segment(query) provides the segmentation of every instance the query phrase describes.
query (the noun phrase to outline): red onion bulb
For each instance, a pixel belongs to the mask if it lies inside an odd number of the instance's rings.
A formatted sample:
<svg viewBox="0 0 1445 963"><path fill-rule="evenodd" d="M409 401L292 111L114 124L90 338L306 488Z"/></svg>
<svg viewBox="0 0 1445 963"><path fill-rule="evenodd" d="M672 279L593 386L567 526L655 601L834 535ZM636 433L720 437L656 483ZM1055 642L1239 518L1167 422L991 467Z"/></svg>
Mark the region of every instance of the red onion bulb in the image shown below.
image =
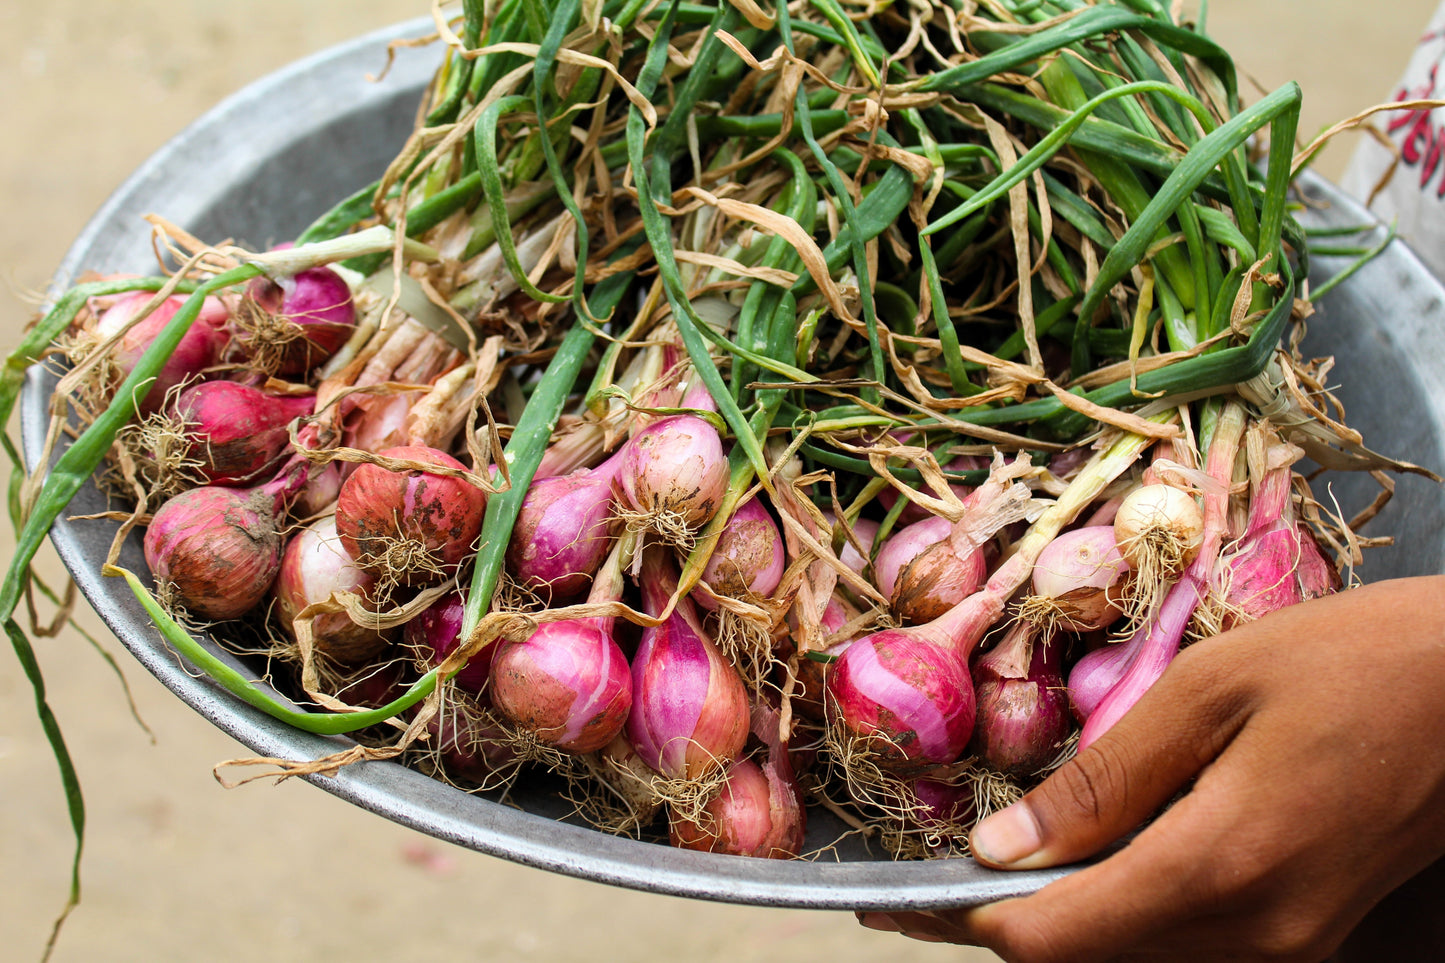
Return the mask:
<svg viewBox="0 0 1445 963"><path fill-rule="evenodd" d="M878 590L886 597L891 598L897 589L899 575L908 564L930 546L948 537L952 530L952 524L941 516L929 516L893 533L880 548L874 562Z"/></svg>
<svg viewBox="0 0 1445 963"><path fill-rule="evenodd" d="M767 597L777 588L785 567L784 546L778 526L761 502L754 497L738 507L721 535L700 579L717 594L731 598ZM705 592L696 592L693 597L704 608L715 610L716 602Z"/></svg>
<svg viewBox="0 0 1445 963"><path fill-rule="evenodd" d="M673 816L670 820L670 842L675 847L733 855L766 858L793 858L801 853L805 826L797 783L746 758L735 762L729 767L723 787L695 819Z"/></svg>
<svg viewBox="0 0 1445 963"><path fill-rule="evenodd" d="M599 750L620 733L632 706L632 680L627 660L609 634L603 632L593 619L544 622L525 642L501 642L493 664L491 693L494 705L500 713L544 743L565 752L581 754Z"/></svg>
<svg viewBox="0 0 1445 963"><path fill-rule="evenodd" d="M146 414L160 409L168 393L174 388L188 381L198 379L204 370L217 364L229 338L223 329L229 313L218 299L206 298L199 314L162 367L146 393L137 403L137 411ZM123 377L129 374L164 327L184 304L183 297L171 297L166 299L150 314L128 330L116 344L110 359ZM124 327L153 297L152 292L136 291L119 297L97 320L97 332L104 337Z"/></svg>
<svg viewBox="0 0 1445 963"><path fill-rule="evenodd" d="M728 482L728 468L718 433L711 423L698 416L685 414L666 417L649 425L632 438L623 449L624 457L618 478L623 495L629 507L665 530L694 530L709 521L721 503Z"/></svg>
<svg viewBox="0 0 1445 963"><path fill-rule="evenodd" d="M145 559L156 580L170 584L189 613L213 620L236 619L252 609L265 597L281 565L282 543L278 519L304 478L305 470L290 468L272 481L250 490L208 485L184 492L164 502L153 517L143 540Z"/></svg>
<svg viewBox="0 0 1445 963"><path fill-rule="evenodd" d="M244 330L237 337L237 344L263 368L283 376L303 374L323 363L345 344L354 331L355 315L350 288L339 274L324 265L303 270L292 277L257 277L248 284L245 297L251 310L242 309Z"/></svg>
<svg viewBox="0 0 1445 963"><path fill-rule="evenodd" d="M453 592L444 596L403 626L403 642L430 667L438 666L458 647L465 609L465 601L461 593ZM486 688L497 646L489 645L473 656L467 664L452 677L452 681L458 688L479 697Z"/></svg>
<svg viewBox="0 0 1445 963"><path fill-rule="evenodd" d="M433 583L451 576L469 554L481 528L485 506L485 492L463 479L438 475L416 469L394 471L369 463L359 465L342 485L337 501L336 523L343 545L360 566L382 578L409 585ZM424 446L404 446L379 452L381 456L464 470L463 464L442 451Z"/></svg>
<svg viewBox="0 0 1445 963"><path fill-rule="evenodd" d="M1035 622L1050 623L1071 632L1091 631L1110 625L1121 613L1124 581L1129 571L1128 564L1119 552L1113 527L1100 525L1080 528L1059 535L1040 553L1032 572L1034 596L1026 601L1022 616Z"/></svg>
<svg viewBox="0 0 1445 963"><path fill-rule="evenodd" d="M176 404L176 417L184 424L188 458L199 463L199 471L211 484L237 484L252 480L289 447L288 425L296 418L311 414L315 403L315 395L280 396L268 394L254 387L230 381L209 381L191 386L181 393Z"/></svg>
<svg viewBox="0 0 1445 963"><path fill-rule="evenodd" d="M313 522L292 536L285 549L273 588L277 615L283 627L294 635L293 622L300 612L310 605L328 600L336 593L345 592L366 596L377 580L356 566L337 536L334 516L327 516ZM389 644L385 634L372 627L358 624L345 612L316 615L310 625L315 648L342 663L357 663L376 655Z"/></svg>
<svg viewBox="0 0 1445 963"><path fill-rule="evenodd" d="M1029 623L1020 622L1020 630L1012 633L979 660L973 671L976 682L977 713L972 750L991 768L1008 775L1026 778L1044 769L1058 754L1071 729L1069 699L1060 670L1060 645L1035 640Z"/></svg>
<svg viewBox="0 0 1445 963"><path fill-rule="evenodd" d="M827 670L826 709L834 737L869 753L879 767L905 776L955 761L968 743L975 722L975 696L967 668L953 651L911 630L886 630L853 641Z"/></svg>
<svg viewBox="0 0 1445 963"><path fill-rule="evenodd" d="M749 730L749 710L746 690L740 676L705 633L689 599L684 596L662 624L645 628L632 664L633 704L626 726L627 737L643 761L664 776L675 779L694 780L724 768L741 752ZM648 615L661 615L676 579L658 572L658 566L645 564L642 581L644 608Z"/></svg>
<svg viewBox="0 0 1445 963"><path fill-rule="evenodd" d="M612 512L612 472L581 470L571 474L534 480L525 497L514 526L506 557L510 576L526 588L549 593L553 598L566 598L584 591L608 554L612 541L609 529Z"/></svg>

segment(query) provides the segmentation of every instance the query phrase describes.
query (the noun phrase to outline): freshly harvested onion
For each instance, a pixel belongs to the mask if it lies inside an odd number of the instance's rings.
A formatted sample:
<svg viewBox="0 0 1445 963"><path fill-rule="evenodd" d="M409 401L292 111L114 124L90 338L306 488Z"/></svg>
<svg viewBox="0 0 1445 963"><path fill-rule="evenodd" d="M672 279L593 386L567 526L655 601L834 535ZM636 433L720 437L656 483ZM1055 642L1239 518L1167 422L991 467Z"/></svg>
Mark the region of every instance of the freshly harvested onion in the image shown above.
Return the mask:
<svg viewBox="0 0 1445 963"><path fill-rule="evenodd" d="M1125 643L1108 644L1087 653L1076 662L1068 674L1067 685L1074 716L1081 723L1086 721L1109 692L1123 677L1140 647L1138 640Z"/></svg>
<svg viewBox="0 0 1445 963"><path fill-rule="evenodd" d="M647 765L670 779L695 780L723 770L740 752L748 735L749 715L747 693L740 676L705 633L689 598L683 597L662 624L645 628L633 662L633 706L625 727L629 741ZM641 581L644 612L651 616L661 616L676 586L676 577L655 554L645 557Z"/></svg>
<svg viewBox="0 0 1445 963"><path fill-rule="evenodd" d="M429 667L438 666L458 647L465 609L465 600L459 592L452 592L445 595L403 626L403 642ZM491 645L481 650L460 670L451 678L455 686L474 696L482 696L487 686L497 646Z"/></svg>
<svg viewBox="0 0 1445 963"><path fill-rule="evenodd" d="M1021 620L996 647L979 659L973 670L977 700L977 716L972 749L991 768L1008 775L1026 778L1044 769L1058 754L1071 728L1069 700L1060 669L1061 644L1038 638L1038 627Z"/></svg>
<svg viewBox="0 0 1445 963"><path fill-rule="evenodd" d="M988 479L963 500L964 513L950 528L946 536L922 550L902 567L890 597L891 606L901 619L911 624L925 624L941 618L955 606L980 588L987 573L987 547L1000 530L1026 517L1031 498L1027 486L1011 480L1013 476L1006 471Z"/></svg>
<svg viewBox="0 0 1445 963"><path fill-rule="evenodd" d="M545 592L553 598L569 598L585 589L605 558L612 544L610 526L613 505L612 484L619 461L615 458L597 471L582 469L567 475L535 479L527 492L515 523L506 556L508 571L514 580L532 591Z"/></svg>
<svg viewBox="0 0 1445 963"><path fill-rule="evenodd" d="M339 274L324 265L301 270L292 277L257 277L249 283L237 321L240 331L234 341L257 365L267 371L284 376L304 374L326 361L351 337L356 323L350 288Z"/></svg>
<svg viewBox="0 0 1445 963"><path fill-rule="evenodd" d="M1204 516L1193 496L1180 489L1162 483L1141 486L1128 494L1118 508L1113 525L1116 542L1122 556L1147 584L1177 576L1198 554L1204 539Z"/></svg>
<svg viewBox="0 0 1445 963"><path fill-rule="evenodd" d="M778 526L761 502L755 497L739 506L724 529L700 578L715 594L733 598L766 597L772 593L781 580L785 564L783 541ZM706 609L716 610L716 603L707 592L694 592L692 598Z"/></svg>
<svg viewBox="0 0 1445 963"><path fill-rule="evenodd" d="M803 834L802 808L795 783L768 774L764 767L748 759L740 759L729 767L723 787L698 818L673 817L669 824L671 844L676 847L732 855L765 858L791 858L801 854Z"/></svg>
<svg viewBox="0 0 1445 963"><path fill-rule="evenodd" d="M651 526L668 535L685 536L710 520L722 501L728 478L728 467L718 432L707 420L694 415L684 414L666 417L649 425L628 441L623 450L625 457L617 478L626 503Z"/></svg>
<svg viewBox="0 0 1445 963"><path fill-rule="evenodd" d="M189 381L198 380L202 372L218 363L229 339L223 327L229 315L219 299L207 298L197 316L142 397L137 399L137 412L146 414L159 410L171 390ZM129 374L164 327L184 304L183 297L170 297L161 302L154 311L126 331L117 343L109 359L121 378ZM105 338L118 331L131 321L153 297L152 292L136 291L119 297L98 319L95 331Z"/></svg>
<svg viewBox="0 0 1445 963"><path fill-rule="evenodd" d="M1034 595L1021 602L1020 616L1026 620L1075 632L1093 631L1109 625L1122 614L1123 584L1130 568L1119 552L1113 527L1100 525L1075 529L1057 536L1040 554L1031 573Z"/></svg>
<svg viewBox="0 0 1445 963"><path fill-rule="evenodd" d="M209 381L194 385L184 390L176 401L175 416L184 427L186 458L198 465L198 470L209 483L233 485L252 481L279 458L289 445L288 425L296 418L311 414L315 404L315 395L272 395L251 386L231 381Z"/></svg>
<svg viewBox="0 0 1445 963"><path fill-rule="evenodd" d="M543 743L565 752L581 754L600 750L620 733L632 706L632 680L626 658L611 637L592 618L543 623L524 642L501 642L492 666L491 697L498 712Z"/></svg>
<svg viewBox="0 0 1445 963"><path fill-rule="evenodd" d="M288 632L295 636L294 619L308 606L330 600L338 593L350 593L366 597L376 584L376 578L356 566L337 536L334 516L327 516L313 522L292 536L287 544L273 588L278 619ZM370 626L357 624L345 611L315 615L311 622L312 643L316 650L341 663L356 664L377 655L389 645L386 634Z"/></svg>
<svg viewBox="0 0 1445 963"><path fill-rule="evenodd" d="M282 541L278 521L288 503L306 480L305 462L292 462L273 480L250 490L207 485L178 494L161 505L146 531L143 544L146 562L158 582L169 584L189 613L213 620L236 619L251 610L265 597L281 565Z"/></svg>
<svg viewBox="0 0 1445 963"><path fill-rule="evenodd" d="M897 588L899 576L905 567L932 545L946 538L952 530L952 522L940 516L930 516L911 524L891 535L879 550L874 561L877 586L885 597L892 598Z"/></svg>
<svg viewBox="0 0 1445 963"><path fill-rule="evenodd" d="M885 630L853 641L827 669L826 710L830 726L856 750L867 752L880 768L902 775L915 775L931 767L954 762L968 743L975 723L975 695L966 667L954 652L914 630Z"/></svg>
<svg viewBox="0 0 1445 963"><path fill-rule="evenodd" d="M481 529L485 504L485 492L464 480L411 468L396 472L368 462L357 467L341 486L336 508L336 525L344 547L362 568L394 584L415 585L433 583L451 576L468 554ZM383 457L463 470L465 465L443 452L424 446L404 446L379 452Z"/></svg>

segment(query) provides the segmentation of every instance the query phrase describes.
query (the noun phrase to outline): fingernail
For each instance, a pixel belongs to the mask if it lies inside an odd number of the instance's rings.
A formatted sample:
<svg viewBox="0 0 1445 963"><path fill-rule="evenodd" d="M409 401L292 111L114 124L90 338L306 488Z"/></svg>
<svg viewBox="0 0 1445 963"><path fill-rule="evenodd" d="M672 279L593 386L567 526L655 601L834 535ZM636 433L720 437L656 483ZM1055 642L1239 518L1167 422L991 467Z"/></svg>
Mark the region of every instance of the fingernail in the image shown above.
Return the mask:
<svg viewBox="0 0 1445 963"><path fill-rule="evenodd" d="M1017 803L984 819L977 824L970 838L970 845L974 854L986 863L1007 867L1035 854L1042 845L1039 827L1027 804Z"/></svg>
<svg viewBox="0 0 1445 963"><path fill-rule="evenodd" d="M880 913L860 912L856 914L858 921L863 927L884 932L902 932L901 928L888 914Z"/></svg>

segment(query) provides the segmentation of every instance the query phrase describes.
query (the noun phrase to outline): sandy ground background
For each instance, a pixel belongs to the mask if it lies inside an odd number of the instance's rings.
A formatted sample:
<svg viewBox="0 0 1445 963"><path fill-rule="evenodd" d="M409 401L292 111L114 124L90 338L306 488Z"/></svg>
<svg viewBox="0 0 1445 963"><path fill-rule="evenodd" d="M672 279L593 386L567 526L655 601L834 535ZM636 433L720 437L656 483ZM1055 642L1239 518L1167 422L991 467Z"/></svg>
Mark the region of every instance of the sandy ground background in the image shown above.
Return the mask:
<svg viewBox="0 0 1445 963"><path fill-rule="evenodd" d="M84 899L58 943L57 961L382 959L587 960L851 961L887 958L896 963L997 959L982 951L917 943L860 929L848 914L746 908L642 894L556 876L449 846L361 811L301 782L224 791L210 776L213 764L248 752L191 711L138 667L83 604L79 619L117 656L154 741L130 718L122 689L102 659L74 632L39 642L39 658L85 788L89 820L84 869ZM257 0L239 4L186 0L112 2L0 0L0 340L8 351L67 246L100 203L144 158L219 99L288 61L372 29L426 12L421 0ZM1305 88L1305 136L1386 97L1435 1L1397 0L1372 14L1341 0L1215 0L1207 26L1263 90L1294 78ZM8 960L36 959L66 891L72 840L54 763L35 717L29 687L8 650L0 658L0 927ZM1325 153L1318 167L1331 177L1342 171L1351 141Z"/></svg>

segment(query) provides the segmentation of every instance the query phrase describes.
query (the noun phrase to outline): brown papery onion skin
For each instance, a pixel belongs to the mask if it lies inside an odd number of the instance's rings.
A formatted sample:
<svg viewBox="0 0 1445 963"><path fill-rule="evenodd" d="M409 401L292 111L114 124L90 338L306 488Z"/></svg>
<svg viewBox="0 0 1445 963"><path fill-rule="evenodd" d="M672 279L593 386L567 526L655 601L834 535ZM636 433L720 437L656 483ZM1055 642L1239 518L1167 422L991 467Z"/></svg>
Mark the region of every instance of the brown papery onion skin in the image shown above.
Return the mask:
<svg viewBox="0 0 1445 963"><path fill-rule="evenodd" d="M343 484L337 500L336 525L343 545L358 565L378 576L411 585L434 583L450 576L468 555L481 529L485 506L485 492L463 479L438 475L416 469L391 471L373 463L359 465ZM379 452L380 456L463 470L465 466L447 453L425 446L404 446ZM398 542L425 552L433 564L400 569L388 562Z"/></svg>

